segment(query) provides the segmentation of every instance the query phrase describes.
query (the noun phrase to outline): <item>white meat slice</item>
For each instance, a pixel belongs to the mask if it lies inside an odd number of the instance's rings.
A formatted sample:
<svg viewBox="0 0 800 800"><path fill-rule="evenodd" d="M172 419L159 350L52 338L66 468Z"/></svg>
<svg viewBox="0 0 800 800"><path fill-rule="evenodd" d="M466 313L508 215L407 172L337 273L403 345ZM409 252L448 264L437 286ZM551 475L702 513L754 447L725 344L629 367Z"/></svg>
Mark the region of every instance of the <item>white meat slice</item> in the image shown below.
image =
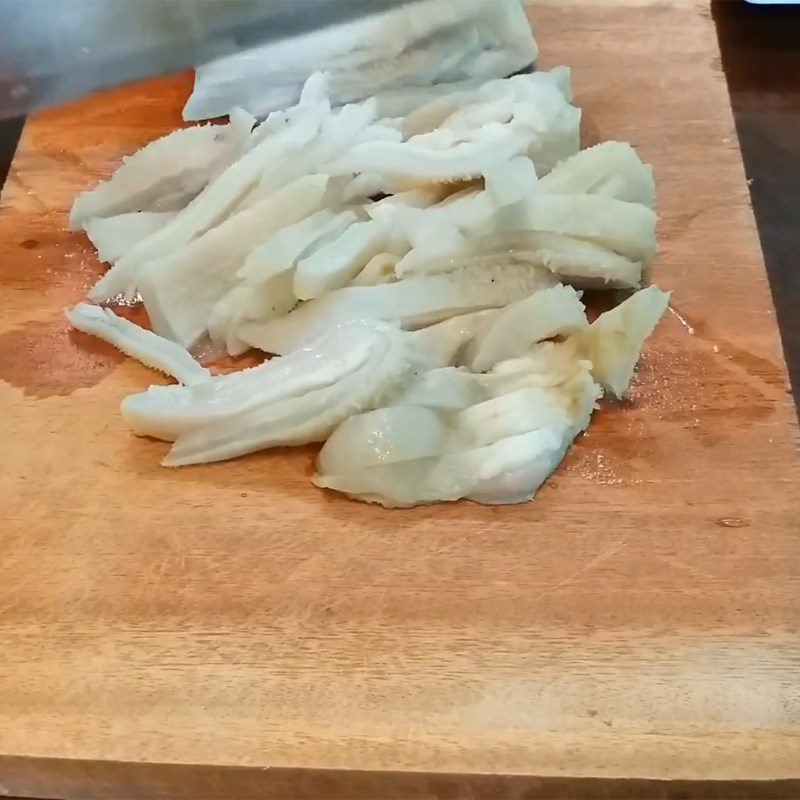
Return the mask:
<svg viewBox="0 0 800 800"><path fill-rule="evenodd" d="M255 121L253 117L239 109L234 109L229 124L196 126L175 131L150 143L133 155L123 158L123 163L110 178L93 189L79 194L74 202L70 215L70 229L77 230L90 218L115 216L120 214L139 211L171 211L180 209L212 179L220 169L230 163L238 156Z"/></svg>
<svg viewBox="0 0 800 800"><path fill-rule="evenodd" d="M496 106L498 101L535 103L548 95L558 101L558 95L567 102L572 102L572 95L569 70L565 67L558 67L548 71L537 71L515 76L511 79L491 80L480 85L467 81L451 85L449 93L441 90L447 87L431 87L432 95L427 103L417 105L404 111L403 131L406 138L430 132L440 127L460 129L469 128L476 120L472 107L477 107L478 115L485 114L484 105ZM381 109L391 110L391 98L378 98ZM403 110L402 98L398 96L396 108Z"/></svg>
<svg viewBox="0 0 800 800"><path fill-rule="evenodd" d="M172 220L157 232L142 241L115 264L89 292L90 299L101 300L123 294L130 299L138 287L138 271L144 266L182 247L222 222L234 208L257 184L267 170L292 158L316 135L326 111L325 104L308 110L264 140L233 163ZM275 191L282 188L289 180L274 184Z"/></svg>
<svg viewBox="0 0 800 800"><path fill-rule="evenodd" d="M563 387L549 388L527 386L504 393L459 411L452 416L453 434L447 448L447 452L456 452L486 446L502 439L545 427L560 429L570 424L570 408L565 401Z"/></svg>
<svg viewBox="0 0 800 800"><path fill-rule="evenodd" d="M434 325L411 332L407 335L413 339L415 348L423 355L425 361L432 368L446 367L462 360L458 355L464 346L494 321L502 311L493 309L456 316Z"/></svg>
<svg viewBox="0 0 800 800"><path fill-rule="evenodd" d="M437 183L476 179L516 156L526 155L533 160L539 173L545 174L560 161L576 153L579 146L579 111L569 104L563 83L568 81L568 71L517 76L509 81L491 81L471 95L436 101L438 107L427 117L421 112L425 123L412 123L412 128L423 131L402 142L373 141L354 146L330 166L333 173L362 173L384 176L383 192L396 192L404 188Z"/></svg>
<svg viewBox="0 0 800 800"><path fill-rule="evenodd" d="M528 351L523 357L500 362L487 374L474 373L462 367L449 367L432 369L421 373L390 399L392 404L407 404L424 406L432 409L459 410L522 388L530 387L553 388L566 382L575 369L576 348L568 343L545 342Z"/></svg>
<svg viewBox="0 0 800 800"><path fill-rule="evenodd" d="M247 254L273 232L304 218L318 209L324 195L328 177L323 175L309 175L279 190L273 195L240 212L172 254L153 262L142 270L138 280L139 290L155 331L187 347L193 347L206 331L212 308L237 282L237 272L244 262Z"/></svg>
<svg viewBox="0 0 800 800"><path fill-rule="evenodd" d="M263 321L288 314L298 303L294 290L293 272L289 270L281 272L258 284L242 283L236 285L225 295L216 302L210 313L207 325L210 337L215 344L225 348L230 355L237 356L252 348L249 344L240 339L237 332L246 321Z"/></svg>
<svg viewBox="0 0 800 800"><path fill-rule="evenodd" d="M449 411L457 411L487 400L491 395L486 380L487 376L476 375L462 368L444 367L424 371L399 390L390 400L393 405L409 405Z"/></svg>
<svg viewBox="0 0 800 800"><path fill-rule="evenodd" d="M310 346L288 357L276 359L242 373L215 378L210 384L195 391L167 391L162 387L153 387L148 392L128 398L123 403L123 414L136 433L176 440L164 464L170 466L227 459L269 447L301 444L324 439L347 417L378 405L411 370L412 362L406 341L396 327L376 322L341 325Z"/></svg>
<svg viewBox="0 0 800 800"><path fill-rule="evenodd" d="M655 254L656 246L655 234L656 216L653 210L641 204L627 202L599 195L583 194L548 194L537 192L530 195L524 204L517 204L499 212L498 221L501 230L509 231L516 230L548 232L564 235L596 244L619 254L635 262L649 263Z"/></svg>
<svg viewBox="0 0 800 800"><path fill-rule="evenodd" d="M668 306L670 293L661 291L657 286L650 286L635 293L621 304L599 316L589 327L570 338L569 342L575 346L580 356L589 360L592 365L592 373L596 381L619 398L623 396L629 385L644 342L653 331L658 321Z"/></svg>
<svg viewBox="0 0 800 800"><path fill-rule="evenodd" d="M469 498L477 502L492 504L518 503L530 499L558 465L575 436L588 425L594 406L601 392L590 376L587 362L574 361L572 378L553 389L525 389L459 412L451 420L451 430L444 453L405 461L369 462L370 450L359 451L358 466L349 467L346 436L334 432L335 449L332 454L323 447L317 462L318 471L313 480L319 486L337 490L359 499L392 507ZM376 453L413 451L412 445L395 443L393 437L404 431L402 425L395 428L377 427L370 433L371 439L382 443L383 449ZM363 438L366 432L363 427L349 421L348 426ZM376 415L369 422L379 424L389 418ZM437 439L430 435L425 443L431 450ZM446 420L446 413L439 411L439 420ZM333 463L337 471L326 469Z"/></svg>
<svg viewBox="0 0 800 800"><path fill-rule="evenodd" d="M572 287L559 285L534 292L530 297L507 306L485 324L467 343L459 361L474 372L486 372L498 362L523 355L531 346L543 340L558 336L567 336L589 326L579 294Z"/></svg>
<svg viewBox="0 0 800 800"><path fill-rule="evenodd" d="M394 216L398 207L407 208L427 208L444 199L447 193L441 187L429 186L410 190L387 196L376 201L366 204L364 209L368 216L373 219L391 220Z"/></svg>
<svg viewBox="0 0 800 800"><path fill-rule="evenodd" d="M377 109L379 117L398 118L402 120L404 132L406 120L416 111L438 100L452 95L467 94L472 93L483 85L484 81L473 78L464 79L446 83L439 83L428 86L410 86L403 88L386 90L376 93ZM412 128L404 138L426 130L418 130Z"/></svg>
<svg viewBox="0 0 800 800"><path fill-rule="evenodd" d="M652 167L642 162L630 144L616 141L608 141L586 149L559 164L541 180L539 189L545 193L562 194L592 194L644 205L652 209L655 204L655 189Z"/></svg>
<svg viewBox="0 0 800 800"><path fill-rule="evenodd" d="M445 415L421 406L403 405L383 408L352 416L339 425L326 442L318 456L317 467L321 474L345 474L383 464L388 464L437 456L445 451L450 433Z"/></svg>
<svg viewBox="0 0 800 800"><path fill-rule="evenodd" d="M376 254L364 267L362 271L354 278L350 282L350 286L372 286L392 282L395 277L395 267L399 259L397 255L385 252Z"/></svg>
<svg viewBox="0 0 800 800"><path fill-rule="evenodd" d="M328 164L348 148L361 142L387 141L387 129L385 125L375 124L375 104L372 100L358 104L352 104L331 112L327 102L319 104L288 124L298 124L308 115L322 114L317 133L301 148L291 143L283 158L275 159L262 173L258 182L250 193L240 203L245 207L272 192L278 187L309 173L321 171L335 173ZM347 189L352 182L352 175L340 174L341 193ZM280 128L271 137L280 136L285 128ZM258 134L258 127L254 136Z"/></svg>
<svg viewBox="0 0 800 800"><path fill-rule="evenodd" d="M497 209L505 207L526 199L530 193L542 190L533 161L524 155L494 166L485 174L485 189L493 208Z"/></svg>
<svg viewBox="0 0 800 800"><path fill-rule="evenodd" d="M126 213L108 217L94 217L82 224L87 235L97 250L99 260L113 264L132 249L144 238L151 235L162 228L177 215L175 211L150 212L142 211Z"/></svg>
<svg viewBox="0 0 800 800"><path fill-rule="evenodd" d="M527 152L532 134L526 127L488 126L470 140L455 141L448 147L431 147L432 141L419 142L417 137L401 143L374 141L354 146L330 167L332 174L343 174L364 172L383 175L386 181L383 187L385 191L399 191L433 183L452 182L479 178L496 164Z"/></svg>
<svg viewBox="0 0 800 800"><path fill-rule="evenodd" d="M264 322L244 323L236 333L240 339L267 352L285 354L316 338L329 328L351 319L370 319L397 320L404 328L412 329L436 323L454 315L503 306L526 296L537 289L552 285L557 281L548 271L514 265L483 269L467 269L443 275L411 279L388 284L367 287L357 286L340 289L305 303L286 316Z"/></svg>
<svg viewBox="0 0 800 800"><path fill-rule="evenodd" d="M175 378L180 382L187 385L197 385L211 380L210 372L199 364L183 347L117 315L109 309L85 303L80 303L69 309L65 309L65 315L72 326L81 331L98 337L111 344L122 352L149 367Z"/></svg>
<svg viewBox="0 0 800 800"><path fill-rule="evenodd" d="M374 343L370 330L363 325L351 324L334 330L331 335L287 356L270 359L255 367L216 376L208 387L200 391L186 391L174 386L151 386L147 391L127 397L123 402L123 412L134 433L172 441L185 434L211 424L235 417L251 410L332 386L343 376L361 368L370 356Z"/></svg>
<svg viewBox="0 0 800 800"><path fill-rule="evenodd" d="M383 224L378 220L372 219L367 221L351 224L334 240L316 250L298 262L294 280L295 295L301 300L308 300L345 286L362 271L372 258L385 250L389 244L389 235Z"/></svg>
<svg viewBox="0 0 800 800"><path fill-rule="evenodd" d="M294 286L294 271L297 260L314 248L334 239L359 218L353 210L347 210L337 214L327 209L323 209L294 224L281 229L251 251L237 274L239 282L218 299L209 313L207 328L213 343L226 348L230 355L239 355L251 347L239 339L236 333L239 326L248 320L262 321L287 314L298 302Z"/></svg>
<svg viewBox="0 0 800 800"><path fill-rule="evenodd" d="M298 222L280 229L249 253L244 264L237 272L238 277L246 280L251 283L259 283L294 267L297 261L317 243L322 239L326 240L339 235L359 218L353 210L347 210L337 214L329 209L323 208Z"/></svg>
<svg viewBox="0 0 800 800"><path fill-rule="evenodd" d="M642 280L643 262L630 259L599 244L565 235L546 231L535 231L516 241L520 248L512 248L512 254L520 261L546 267L556 274L560 279L581 289L623 289L638 288Z"/></svg>
<svg viewBox="0 0 800 800"><path fill-rule="evenodd" d="M430 247L427 242L412 250L395 264L395 272L400 277L408 277L439 274L469 267L477 268L503 264L514 264L549 269L562 280L582 289L635 288L640 285L643 268L642 263L633 261L600 245L567 236L546 231L515 231L473 240L462 238L460 242L452 240L445 245L432 240Z"/></svg>

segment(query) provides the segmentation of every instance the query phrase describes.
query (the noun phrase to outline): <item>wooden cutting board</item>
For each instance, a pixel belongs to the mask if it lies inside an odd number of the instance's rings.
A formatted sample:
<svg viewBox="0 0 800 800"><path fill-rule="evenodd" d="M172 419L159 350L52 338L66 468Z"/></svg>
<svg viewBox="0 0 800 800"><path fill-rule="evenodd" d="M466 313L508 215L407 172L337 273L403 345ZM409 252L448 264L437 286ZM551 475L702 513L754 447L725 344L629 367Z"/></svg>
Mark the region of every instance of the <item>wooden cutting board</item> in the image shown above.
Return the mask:
<svg viewBox="0 0 800 800"><path fill-rule="evenodd" d="M533 504L492 509L466 503L390 513L321 492L309 483L314 449L262 453L230 463L171 471L158 467L165 445L132 437L117 414L121 398L155 381L154 374L85 336L69 332L60 310L79 299L101 270L84 236L66 231L66 214L75 193L107 175L124 155L178 124L188 76L126 88L31 118L2 196L0 221L0 404L2 415L0 543L0 792L82 798L119 796L392 797L444 795L539 796L535 776L756 779L800 777L800 509L796 433L777 332L710 16L701 0L541 3L532 13L544 65L571 64L588 140L627 138L656 169L661 222L656 281L673 292L672 308L646 349L629 402L606 405Z"/></svg>

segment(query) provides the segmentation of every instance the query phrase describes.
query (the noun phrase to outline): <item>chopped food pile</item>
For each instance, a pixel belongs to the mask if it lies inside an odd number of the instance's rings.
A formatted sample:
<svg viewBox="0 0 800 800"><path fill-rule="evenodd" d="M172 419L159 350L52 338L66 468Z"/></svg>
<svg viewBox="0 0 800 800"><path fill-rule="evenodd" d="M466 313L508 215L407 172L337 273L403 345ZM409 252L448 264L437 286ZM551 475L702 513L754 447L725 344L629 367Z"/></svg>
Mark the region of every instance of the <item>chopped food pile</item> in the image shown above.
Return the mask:
<svg viewBox="0 0 800 800"><path fill-rule="evenodd" d="M124 398L121 415L134 433L173 443L163 465L179 466L225 460L271 447L323 442L313 483L384 507L469 499L482 503L515 503L530 499L559 463L606 393L620 398L628 387L642 346L667 306L668 295L654 286L640 289L656 250L653 173L627 144L612 141L579 151L579 110L573 105L568 70L563 68L451 86L452 91L422 97L401 116L382 117L376 98L333 107L329 74L316 73L306 81L296 106L270 113L260 124L242 108L233 110L226 125L198 125L166 135L125 160L109 180L76 198L70 217L71 228L83 228L110 267L83 302L66 311L71 324L179 381ZM192 357L200 349L224 357L241 355L253 347L271 356L258 366L218 375ZM589 323L582 300L582 289L636 289L625 301ZM143 301L153 331L119 317L110 307L121 299Z"/></svg>

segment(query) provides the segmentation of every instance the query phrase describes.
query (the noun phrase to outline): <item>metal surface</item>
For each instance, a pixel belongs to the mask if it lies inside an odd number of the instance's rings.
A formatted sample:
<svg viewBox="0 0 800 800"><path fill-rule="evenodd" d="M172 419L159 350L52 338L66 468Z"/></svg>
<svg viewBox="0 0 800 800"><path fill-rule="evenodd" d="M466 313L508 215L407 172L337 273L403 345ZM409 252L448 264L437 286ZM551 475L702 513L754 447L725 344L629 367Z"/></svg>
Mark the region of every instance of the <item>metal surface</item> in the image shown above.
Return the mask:
<svg viewBox="0 0 800 800"><path fill-rule="evenodd" d="M263 43L371 14L385 12L410 0L0 0L0 117L18 116L31 110L139 78L171 72Z"/></svg>

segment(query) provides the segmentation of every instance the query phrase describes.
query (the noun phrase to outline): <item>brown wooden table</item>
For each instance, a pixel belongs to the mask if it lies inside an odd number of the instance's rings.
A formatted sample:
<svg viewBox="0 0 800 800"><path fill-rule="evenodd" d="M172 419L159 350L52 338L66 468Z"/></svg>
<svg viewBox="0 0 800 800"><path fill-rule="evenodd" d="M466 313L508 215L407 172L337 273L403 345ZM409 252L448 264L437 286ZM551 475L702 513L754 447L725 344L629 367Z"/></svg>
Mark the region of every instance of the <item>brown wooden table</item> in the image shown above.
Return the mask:
<svg viewBox="0 0 800 800"><path fill-rule="evenodd" d="M784 343L797 391L800 344L797 324L798 278L792 252L800 252L798 209L792 207L800 193L800 138L790 132L798 130L800 111L797 90L785 77L800 75L800 56L793 51L798 17L796 12L745 9L730 0L715 5L744 153L772 284L781 318ZM462 775L457 778L446 774L424 776L404 773L396 778L407 796L460 797L467 791L474 797L523 796L530 798L612 798L616 800L710 798L795 798L800 796L800 781L777 782L667 782L553 778L537 781L510 776L475 776L467 786ZM314 782L303 786L303 775L289 769L273 770L275 790L271 797L365 798L382 796L371 773L315 773ZM170 785L183 787L186 796L219 796L214 787L223 786L228 797L263 797L263 785L254 779L252 772L225 768L199 773L193 766L174 765L159 768L160 780L169 774ZM739 546L747 556L748 540L759 534L755 525L749 532L735 528L743 520L726 517L718 520L731 546ZM136 796L137 777L130 773L130 765L110 763L106 775L131 788L130 796ZM62 781L72 780L80 787L85 766L75 761L58 767ZM676 614L680 614L680 598L676 597ZM757 52L761 63L757 66L752 53ZM744 600L751 605L756 602L751 596ZM281 785L292 788L281 794ZM646 565L644 553L638 563ZM728 613L721 605L717 612Z"/></svg>

